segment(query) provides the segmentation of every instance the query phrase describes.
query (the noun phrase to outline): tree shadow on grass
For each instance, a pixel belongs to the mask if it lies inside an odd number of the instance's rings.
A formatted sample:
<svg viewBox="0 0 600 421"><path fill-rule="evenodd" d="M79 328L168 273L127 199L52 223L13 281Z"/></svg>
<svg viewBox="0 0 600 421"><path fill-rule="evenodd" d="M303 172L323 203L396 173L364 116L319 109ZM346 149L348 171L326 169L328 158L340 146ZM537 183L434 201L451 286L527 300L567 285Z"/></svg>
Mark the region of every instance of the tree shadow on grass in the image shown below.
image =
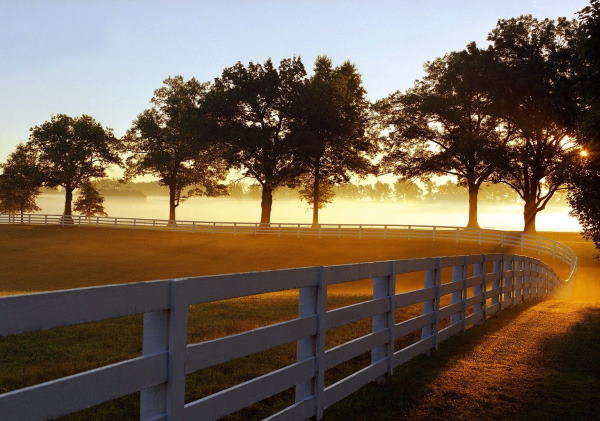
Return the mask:
<svg viewBox="0 0 600 421"><path fill-rule="evenodd" d="M542 355L544 355L545 376L538 380L528 395L529 398L522 410L515 412L513 419L540 419L585 420L600 419L600 410L598 406L598 399L600 395L600 307L588 307L583 310L581 321L572 325L565 334L554 336L545 341L542 347Z"/></svg>
<svg viewBox="0 0 600 421"><path fill-rule="evenodd" d="M395 370L394 376L387 378L384 384L371 383L328 409L325 413L325 420L395 420L405 418L408 412L427 392L427 386L449 367L454 362L468 355L485 340L486 335L497 331L509 324L526 309L537 303L531 303L508 309L489 319L482 325L473 327L462 334L451 338L441 344L439 349L428 356L420 356L402 365ZM446 411L441 416L445 419L452 419L452 414Z"/></svg>

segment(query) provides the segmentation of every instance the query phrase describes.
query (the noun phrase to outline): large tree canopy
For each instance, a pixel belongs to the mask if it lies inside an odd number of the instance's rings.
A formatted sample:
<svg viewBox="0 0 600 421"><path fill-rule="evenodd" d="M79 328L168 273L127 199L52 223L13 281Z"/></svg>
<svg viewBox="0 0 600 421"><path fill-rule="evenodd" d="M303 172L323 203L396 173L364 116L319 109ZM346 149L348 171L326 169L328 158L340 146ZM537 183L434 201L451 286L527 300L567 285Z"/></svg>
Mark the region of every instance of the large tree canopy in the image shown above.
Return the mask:
<svg viewBox="0 0 600 421"><path fill-rule="evenodd" d="M501 20L487 38L492 42L491 51L498 62L503 66L504 74L499 80L499 87L504 101L511 106L503 107L503 117L515 130L515 135L508 144L506 164L498 174L497 179L511 186L524 201L524 232L535 232L535 220L537 213L544 209L556 191L564 186L568 169L572 166L575 155L571 138L575 133L578 104L576 91L575 64L576 58L574 44L577 24L562 18L555 20L538 20L529 15L513 19Z"/></svg>
<svg viewBox="0 0 600 421"><path fill-rule="evenodd" d="M513 131L510 124L504 124L499 112L504 103L494 90L498 82L499 72L491 52L479 49L473 42L463 51L450 53L425 65L426 75L405 93L397 92L377 104L384 133L384 157L382 163L387 170L403 177L421 177L434 174L455 176L460 184L469 187L469 227L478 227L477 214L477 197L479 189L493 174L502 155L503 146L511 138Z"/></svg>
<svg viewBox="0 0 600 421"><path fill-rule="evenodd" d="M36 211L40 209L36 203L36 198L40 193L40 189L44 180L44 173L39 165L37 152L29 145L19 144L14 152L10 154L6 162L0 166L2 170L2 174L0 174L0 212L24 214L22 213Z"/></svg>
<svg viewBox="0 0 600 421"><path fill-rule="evenodd" d="M255 179L262 187L261 209L261 223L269 224L273 197L273 191L280 186L294 186L298 181L298 176L304 171L299 156L298 140L291 134L296 114L294 110L305 83L306 73L300 58L282 59L277 69L269 59L262 64L250 62L247 66L240 63L225 69L220 77L216 79L206 110L212 117L217 127L215 132L219 138L227 147L226 160L246 176Z"/></svg>
<svg viewBox="0 0 600 421"><path fill-rule="evenodd" d="M126 178L147 174L155 175L161 184L169 187L169 221L174 222L176 209L183 200L195 195L215 196L226 192L225 186L221 183L227 175L227 167L221 156L219 147L213 140L202 106L210 87L193 78L187 81L180 76L166 78L164 86L156 90L151 101L153 107L142 112L133 123L125 138L126 150L131 154L127 159Z"/></svg>
<svg viewBox="0 0 600 421"><path fill-rule="evenodd" d="M373 171L368 156L374 152L374 144L368 136L369 106L360 75L353 64L346 62L334 68L331 61L326 55L316 58L313 74L303 88L298 103L294 108L296 116L293 134L301 145L301 160L306 173L302 178L301 196L313 206L313 224L318 225L318 210L333 198L333 185L348 182L352 174L362 175Z"/></svg>
<svg viewBox="0 0 600 421"><path fill-rule="evenodd" d="M119 142L114 136L111 129L104 127L90 116L70 117L64 114L56 114L48 121L38 126L31 128L30 143L39 153L40 162L46 176L46 184L51 187L62 186L65 190L65 200L64 215L69 217L72 213L72 203L73 191L94 178L105 176L107 167L111 164L117 164L121 162L116 153Z"/></svg>
<svg viewBox="0 0 600 421"><path fill-rule="evenodd" d="M580 115L580 122L581 132L587 145L600 153L600 0L591 0L590 5L582 10L579 14L579 29L577 39L577 46L580 77L580 93L582 101L582 111Z"/></svg>
<svg viewBox="0 0 600 421"><path fill-rule="evenodd" d="M582 233L585 238L593 240L597 248L600 248L600 0L592 0L589 6L583 9L579 14L579 30L577 38L577 46L580 82L579 90L582 105L579 120L578 142L585 148L585 157L582 157L580 167L570 173L568 198L572 209L572 214L577 217L582 227Z"/></svg>

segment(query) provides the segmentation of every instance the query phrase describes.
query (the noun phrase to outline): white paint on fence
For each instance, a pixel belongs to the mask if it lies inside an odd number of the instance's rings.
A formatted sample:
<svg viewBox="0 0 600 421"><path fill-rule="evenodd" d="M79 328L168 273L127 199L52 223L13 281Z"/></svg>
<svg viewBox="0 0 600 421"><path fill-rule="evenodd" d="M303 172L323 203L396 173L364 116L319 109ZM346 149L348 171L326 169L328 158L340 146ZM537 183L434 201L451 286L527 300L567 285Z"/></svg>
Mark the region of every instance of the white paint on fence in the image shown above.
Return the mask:
<svg viewBox="0 0 600 421"><path fill-rule="evenodd" d="M429 230L408 225L403 228L386 226L382 231L386 238L406 238L407 232L414 238L444 239L444 233L449 233L451 239L502 243L549 253L571 268L568 278L562 281L549 266L534 258L510 254L494 254L412 259L188 278L0 297L0 336L144 313L143 353L140 357L0 395L0 414L3 419L41 420L63 415L141 390L140 419L147 421L216 419L295 386L295 403L269 418L273 420L320 419L325 409L373 380L392 373L394 368L419 355L431 352L443 341L505 308L544 297L574 276L576 261L575 253L559 243L510 233L477 232L439 227ZM289 289L300 289L298 318L237 334L193 344L187 344L187 318L189 305ZM225 390L185 404L185 375L199 370L290 342L297 342L297 362ZM327 286L362 279L374 279L372 300L327 311ZM325 350L325 337L329 329L372 318L372 333ZM325 386L325 370L370 351L372 360L368 366L329 386ZM396 275L411 272L424 273L424 289L395 294ZM395 309L423 303L423 314L395 324ZM416 331L422 332L417 342L398 350L393 349L395 340ZM380 235L378 226L348 228L353 235L364 237ZM57 223L49 215L33 215L30 223ZM294 231L280 225L274 233L300 235L300 226ZM452 268L452 280L442 283L442 268ZM440 308L441 298L451 294L451 303ZM243 225L234 225L237 234L244 232ZM335 234L339 236L345 229L335 225ZM318 235L327 236L328 228L323 226ZM253 225L252 230L258 233L264 228ZM448 325L441 329L441 320L448 320ZM135 219L137 228L146 220ZM467 296L467 288L472 288L472 297ZM212 229L220 229L218 224L211 224ZM92 218L98 226L101 218ZM120 220L110 218L117 226Z"/></svg>

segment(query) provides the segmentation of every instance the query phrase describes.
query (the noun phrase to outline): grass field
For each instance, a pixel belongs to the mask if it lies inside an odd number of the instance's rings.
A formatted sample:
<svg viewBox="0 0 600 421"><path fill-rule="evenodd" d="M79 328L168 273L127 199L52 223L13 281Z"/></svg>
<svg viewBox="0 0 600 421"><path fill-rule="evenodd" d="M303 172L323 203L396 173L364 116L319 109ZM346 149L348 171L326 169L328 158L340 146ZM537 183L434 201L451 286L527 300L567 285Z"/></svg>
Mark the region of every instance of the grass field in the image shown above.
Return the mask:
<svg viewBox="0 0 600 421"><path fill-rule="evenodd" d="M184 233L65 227L36 227L2 226L0 230L0 251L3 262L0 268L0 294L8 294L180 277L304 266L349 263L390 259L508 251L497 247L411 240L332 239L207 235ZM134 316L106 321L0 338L0 393L133 357L141 353L142 316ZM190 309L188 343L226 335L297 317L297 292L267 294L194 306ZM295 345L287 345L188 375L186 400L190 401L294 362ZM71 415L66 419L138 419L138 398L135 394ZM334 308L371 298L371 281L365 280L330 288L327 307ZM260 419L289 404L294 396L290 390L233 415L231 419ZM370 320L363 321L330 331L327 336L327 348L365 334L370 330ZM581 256L583 273L598 273L597 265L591 257L592 247L574 234L556 234L577 249ZM367 354L327 371L328 384L369 363ZM397 291L422 288L422 274L398 277ZM398 311L397 320L407 319L422 311L417 305ZM568 292L572 295L596 293L592 287L576 285ZM336 417L337 409L333 408L326 415ZM403 340L409 343L416 337L408 337Z"/></svg>

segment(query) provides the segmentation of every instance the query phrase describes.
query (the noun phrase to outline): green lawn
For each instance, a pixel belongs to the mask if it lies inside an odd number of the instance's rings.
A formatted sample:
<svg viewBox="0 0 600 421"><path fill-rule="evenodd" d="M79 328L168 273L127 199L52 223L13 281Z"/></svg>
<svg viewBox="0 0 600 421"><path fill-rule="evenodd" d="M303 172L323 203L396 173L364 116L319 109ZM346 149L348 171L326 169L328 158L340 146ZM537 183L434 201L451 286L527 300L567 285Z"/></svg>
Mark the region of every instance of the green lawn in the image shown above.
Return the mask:
<svg viewBox="0 0 600 421"><path fill-rule="evenodd" d="M210 274L403 258L507 251L491 246L466 245L444 242L392 240L291 238L216 235L93 228L2 226L0 230L0 250L3 260L0 270L0 294L7 294ZM0 338L0 393L137 356L141 351L141 316L129 317ZM297 317L297 291L254 296L194 306L190 310L188 339L190 343L235 333ZM295 343L277 348L194 373L187 379L187 401L193 400L294 362ZM138 418L138 398L135 394L71 415L67 419L105 420ZM370 299L372 281L364 280L334 287L329 291L328 307L332 308ZM231 416L231 419L260 419L288 405L294 396L290 390ZM326 345L330 347L367 333L370 328L370 319L329 331ZM327 371L328 384L369 363L367 354ZM422 274L399 276L397 291L422 288ZM421 312L418 305L398 311L397 320L404 320ZM410 335L401 342L405 344L415 341L416 335ZM328 416L335 416L336 409L328 411Z"/></svg>

